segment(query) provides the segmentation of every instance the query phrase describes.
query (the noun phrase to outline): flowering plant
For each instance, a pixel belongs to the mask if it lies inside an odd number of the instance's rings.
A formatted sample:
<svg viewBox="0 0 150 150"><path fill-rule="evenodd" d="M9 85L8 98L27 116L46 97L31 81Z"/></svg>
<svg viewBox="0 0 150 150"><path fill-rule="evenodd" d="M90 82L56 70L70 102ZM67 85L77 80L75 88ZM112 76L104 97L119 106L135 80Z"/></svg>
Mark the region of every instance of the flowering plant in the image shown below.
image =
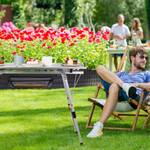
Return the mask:
<svg viewBox="0 0 150 150"><path fill-rule="evenodd" d="M111 34L107 31L103 33L102 34L99 30L96 34L88 28L86 27L79 29L78 27L74 27L70 29L66 29L65 27L62 27L56 30L50 27L46 29L42 28L32 29L34 28L26 28L22 30L21 30L17 28L11 23L7 23L7 27L6 25L1 27L0 32L0 55L3 55L5 62L12 62L13 58L13 55L17 54L22 55L23 55L26 61L33 59L35 60L35 59L40 61L42 57L43 56L47 56L49 55L53 57L55 62L58 63L64 63L65 59L68 58L77 59L87 67L90 68L95 68L98 64L102 64L106 63L107 53L108 39L108 35Z"/></svg>

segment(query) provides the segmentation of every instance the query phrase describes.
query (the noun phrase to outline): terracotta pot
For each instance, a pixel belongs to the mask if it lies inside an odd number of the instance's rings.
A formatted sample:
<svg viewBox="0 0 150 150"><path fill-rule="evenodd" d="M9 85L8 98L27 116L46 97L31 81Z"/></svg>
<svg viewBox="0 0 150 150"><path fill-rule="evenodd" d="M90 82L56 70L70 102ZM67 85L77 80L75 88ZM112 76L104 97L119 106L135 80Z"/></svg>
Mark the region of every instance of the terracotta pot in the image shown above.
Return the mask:
<svg viewBox="0 0 150 150"><path fill-rule="evenodd" d="M4 61L2 60L0 60L0 64L4 64Z"/></svg>

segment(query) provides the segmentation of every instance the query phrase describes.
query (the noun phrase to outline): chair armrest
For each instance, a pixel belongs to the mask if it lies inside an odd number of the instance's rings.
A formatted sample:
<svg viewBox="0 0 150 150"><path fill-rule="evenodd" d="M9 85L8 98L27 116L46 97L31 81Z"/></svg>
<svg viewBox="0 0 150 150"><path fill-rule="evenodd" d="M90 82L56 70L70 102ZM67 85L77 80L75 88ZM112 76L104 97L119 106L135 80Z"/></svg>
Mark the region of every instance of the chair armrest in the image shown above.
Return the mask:
<svg viewBox="0 0 150 150"><path fill-rule="evenodd" d="M96 92L95 93L94 98L97 98L99 93L100 89L103 89L103 85L100 83L98 83L96 88Z"/></svg>

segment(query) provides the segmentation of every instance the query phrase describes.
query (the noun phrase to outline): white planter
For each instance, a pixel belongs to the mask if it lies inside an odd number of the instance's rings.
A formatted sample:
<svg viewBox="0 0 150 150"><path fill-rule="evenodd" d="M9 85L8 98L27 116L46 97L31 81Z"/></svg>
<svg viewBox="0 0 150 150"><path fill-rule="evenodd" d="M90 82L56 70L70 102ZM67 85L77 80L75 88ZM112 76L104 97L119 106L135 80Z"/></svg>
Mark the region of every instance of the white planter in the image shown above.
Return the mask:
<svg viewBox="0 0 150 150"><path fill-rule="evenodd" d="M42 59L42 64L46 66L48 66L52 65L52 57L50 56L43 56Z"/></svg>

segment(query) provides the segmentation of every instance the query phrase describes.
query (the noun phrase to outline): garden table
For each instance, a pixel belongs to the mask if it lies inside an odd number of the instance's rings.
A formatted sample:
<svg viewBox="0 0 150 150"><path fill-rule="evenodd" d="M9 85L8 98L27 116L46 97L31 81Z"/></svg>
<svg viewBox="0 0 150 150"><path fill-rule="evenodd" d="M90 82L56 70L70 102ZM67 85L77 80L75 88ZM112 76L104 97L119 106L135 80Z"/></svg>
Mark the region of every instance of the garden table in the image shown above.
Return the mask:
<svg viewBox="0 0 150 150"><path fill-rule="evenodd" d="M79 74L79 75L83 74L84 69L87 69L84 66L80 65L69 65L57 64L53 64L49 66L43 66L42 64L34 65L24 64L20 65L16 65L12 63L13 64L1 64L0 67L0 74L14 74L12 73L19 74L54 74L60 74L62 76L63 84L65 89L68 102L68 106L71 114L71 116L73 123L75 132L77 132L80 144L83 144L83 141L81 136L80 131L77 120L75 111L72 97L71 92L69 88L68 80L67 78L67 74Z"/></svg>
<svg viewBox="0 0 150 150"><path fill-rule="evenodd" d="M124 47L121 47L117 48L108 48L109 58L109 68L112 72L112 67L113 61L112 63L112 58L114 54L123 54L125 50L125 48Z"/></svg>

